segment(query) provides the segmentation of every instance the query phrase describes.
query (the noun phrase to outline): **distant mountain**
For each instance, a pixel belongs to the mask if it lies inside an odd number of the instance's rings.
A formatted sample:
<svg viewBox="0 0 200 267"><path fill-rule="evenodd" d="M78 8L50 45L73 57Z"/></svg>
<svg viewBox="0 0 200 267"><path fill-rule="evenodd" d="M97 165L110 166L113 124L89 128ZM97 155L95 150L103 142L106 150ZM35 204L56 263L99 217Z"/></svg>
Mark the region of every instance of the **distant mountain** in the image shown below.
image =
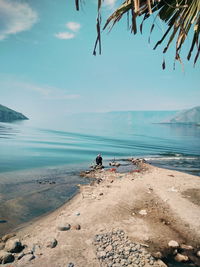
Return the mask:
<svg viewBox="0 0 200 267"><path fill-rule="evenodd" d="M199 106L191 109L182 111L177 113L169 122L171 123L175 123L194 124L200 124L200 106Z"/></svg>
<svg viewBox="0 0 200 267"><path fill-rule="evenodd" d="M28 120L28 118L21 113L15 111L0 104L0 122L11 122L17 120Z"/></svg>

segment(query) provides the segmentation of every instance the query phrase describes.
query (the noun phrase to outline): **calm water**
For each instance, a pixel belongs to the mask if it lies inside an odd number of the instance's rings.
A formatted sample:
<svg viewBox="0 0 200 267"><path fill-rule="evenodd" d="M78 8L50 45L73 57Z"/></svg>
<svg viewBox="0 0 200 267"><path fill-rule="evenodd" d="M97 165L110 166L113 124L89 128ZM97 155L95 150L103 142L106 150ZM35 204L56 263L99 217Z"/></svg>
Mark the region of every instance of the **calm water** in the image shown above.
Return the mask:
<svg viewBox="0 0 200 267"><path fill-rule="evenodd" d="M162 121L173 112L163 113L147 113L118 112L114 113L91 115L75 115L56 122L42 122L26 121L14 123L0 123L0 233L5 232L15 227L21 223L52 210L58 207L75 194L77 190L77 184L87 182L78 175L80 170L87 169L91 164L98 153L102 154L106 165L110 159L116 158L137 157L143 157L154 164L160 166L188 172L200 176L200 127L187 125L183 125L153 124L152 122Z"/></svg>

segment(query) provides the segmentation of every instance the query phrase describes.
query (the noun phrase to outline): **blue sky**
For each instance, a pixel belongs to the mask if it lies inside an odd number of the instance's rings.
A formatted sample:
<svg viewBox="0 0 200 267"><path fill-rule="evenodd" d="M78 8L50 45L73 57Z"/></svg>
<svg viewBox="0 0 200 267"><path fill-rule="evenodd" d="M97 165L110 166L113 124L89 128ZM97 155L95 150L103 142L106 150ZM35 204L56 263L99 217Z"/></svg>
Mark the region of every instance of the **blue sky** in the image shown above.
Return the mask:
<svg viewBox="0 0 200 267"><path fill-rule="evenodd" d="M162 49L152 50L153 45L159 38L165 25L160 24L158 28L152 36L152 44L148 44L149 25L145 24L143 35L132 36L127 30L126 20L119 23L110 33L104 32L103 37L103 52L101 56L93 56L92 52L96 36L96 0L87 1L80 12L75 11L74 0L62 0L58 1L52 0L36 0L32 1L0 0L0 103L23 113L32 118L39 117L48 117L73 113L92 112L100 112L118 110L172 110L189 108L200 105L199 64L194 69L192 62L185 62L185 69L183 73L181 65L177 62L175 72L173 68L173 59L174 51L172 47L166 57L167 70L163 71L161 67L162 61ZM103 10L104 18L111 13L116 3L112 0L107 0ZM189 41L184 45L189 49Z"/></svg>

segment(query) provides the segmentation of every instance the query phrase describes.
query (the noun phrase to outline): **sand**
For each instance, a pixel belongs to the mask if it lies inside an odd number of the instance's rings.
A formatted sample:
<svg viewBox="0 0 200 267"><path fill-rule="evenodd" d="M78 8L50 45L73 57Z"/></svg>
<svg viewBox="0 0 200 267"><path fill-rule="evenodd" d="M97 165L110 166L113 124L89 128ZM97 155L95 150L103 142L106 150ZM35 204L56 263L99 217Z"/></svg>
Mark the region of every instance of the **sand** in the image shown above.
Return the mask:
<svg viewBox="0 0 200 267"><path fill-rule="evenodd" d="M121 228L132 242L134 242L147 245L147 249L151 254L160 251L164 253L170 240L175 240L180 244L186 244L198 249L200 242L200 209L199 205L200 179L199 177L172 170L163 169L146 164L142 164L141 172L119 173L109 170L98 170L87 175L88 179L93 178L100 179L88 185L80 186L80 192L73 199L55 211L43 217L20 229L16 233L17 237L27 246L26 250L34 249L35 258L30 261L25 257L9 265L12 266L34 266L49 267L68 266L70 262L79 267L92 266L101 266L99 261L96 256L95 248L93 242L95 235L111 232ZM57 242L56 248L51 248L47 247L48 240L55 238ZM69 231L60 231L59 228L68 224L72 225ZM81 229L76 229L79 224ZM144 266L151 266L147 264Z"/></svg>

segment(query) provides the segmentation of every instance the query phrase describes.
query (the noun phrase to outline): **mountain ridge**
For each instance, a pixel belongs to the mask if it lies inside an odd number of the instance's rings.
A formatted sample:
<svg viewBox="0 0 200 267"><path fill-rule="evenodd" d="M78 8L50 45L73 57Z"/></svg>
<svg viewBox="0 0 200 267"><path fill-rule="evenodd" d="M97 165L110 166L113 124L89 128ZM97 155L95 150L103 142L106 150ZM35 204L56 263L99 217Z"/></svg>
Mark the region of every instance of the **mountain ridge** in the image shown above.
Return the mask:
<svg viewBox="0 0 200 267"><path fill-rule="evenodd" d="M200 106L195 106L197 107L193 107L193 108L181 111L176 114L175 115L169 122L169 123L184 124L200 124Z"/></svg>
<svg viewBox="0 0 200 267"><path fill-rule="evenodd" d="M0 104L0 122L12 122L18 120L28 120L28 118L24 115L21 113L7 107Z"/></svg>

